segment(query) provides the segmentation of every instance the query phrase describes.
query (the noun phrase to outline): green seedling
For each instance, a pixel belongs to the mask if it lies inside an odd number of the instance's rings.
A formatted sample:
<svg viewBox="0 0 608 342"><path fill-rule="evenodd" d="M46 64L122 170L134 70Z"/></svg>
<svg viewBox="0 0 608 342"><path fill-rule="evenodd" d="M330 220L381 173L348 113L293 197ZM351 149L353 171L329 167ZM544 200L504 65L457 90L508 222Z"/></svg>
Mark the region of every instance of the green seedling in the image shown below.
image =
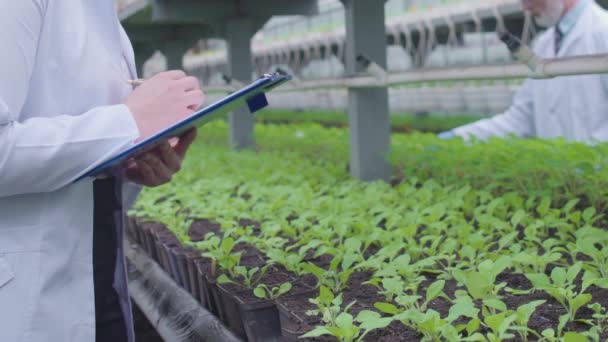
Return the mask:
<svg viewBox="0 0 608 342"><path fill-rule="evenodd" d="M335 325L317 327L310 332L300 337L301 338L312 338L327 335L333 336L340 342L359 342L363 341L367 334L373 330L385 328L392 322L392 318L384 318L376 312L364 310L359 313L355 318L345 310L338 315L335 320Z"/></svg>
<svg viewBox="0 0 608 342"><path fill-rule="evenodd" d="M418 332L422 335L421 342L445 341L452 342L462 341L462 337L459 333L458 329L447 319L442 319L439 314L439 313L431 309L424 312L414 309L409 309L392 317L394 320L398 320L410 328Z"/></svg>
<svg viewBox="0 0 608 342"><path fill-rule="evenodd" d="M541 255L531 251L529 252L521 252L517 254L512 257L512 261L516 269L520 270L523 273L545 273L547 266L560 260L563 254L556 252L548 252Z"/></svg>
<svg viewBox="0 0 608 342"><path fill-rule="evenodd" d="M253 288L261 279L266 273L270 265L266 265L261 268L255 267L248 269L243 266L236 266L231 269L226 269L227 273L231 276L236 279L241 279L240 285L242 285L248 288ZM218 277L217 282L221 284L230 283L236 283L232 280L225 274L223 274Z"/></svg>
<svg viewBox="0 0 608 342"><path fill-rule="evenodd" d="M466 339L466 341L492 342L496 342L508 340L513 338L516 336L509 330L516 330L515 322L517 318L517 314L512 311L506 311L500 313L485 317L484 321L484 325L488 327L491 331L484 335L478 332Z"/></svg>
<svg viewBox="0 0 608 342"><path fill-rule="evenodd" d="M285 294L289 292L292 288L292 283L284 283L279 286L270 287L265 284L261 284L257 286L254 290L254 295L259 298L263 299L272 300L276 299Z"/></svg>
<svg viewBox="0 0 608 342"><path fill-rule="evenodd" d="M554 268L550 277L544 274L539 273L535 274L526 274L526 276L531 282L534 288L544 291L558 301L567 311L567 321L575 321L577 311L592 300L591 294L584 293L588 286L592 284L591 282L584 282L582 289L580 291L576 291L575 281L582 268L582 264L578 263L567 269L559 267Z"/></svg>
<svg viewBox="0 0 608 342"><path fill-rule="evenodd" d="M423 272L431 270L436 262L436 258L426 258L413 263L408 253L397 257L389 263L386 263L378 269L368 283L373 285L378 286L383 282L383 279L391 278L395 279L400 278L404 287L404 291L409 291L416 293L420 284L426 279L422 274Z"/></svg>
<svg viewBox="0 0 608 342"><path fill-rule="evenodd" d="M339 314L343 311L341 307L343 301L342 294L335 296L328 287L320 286L320 294L317 298L309 299L309 302L315 305L317 309L307 311L306 314L310 316L321 316L324 323L328 326L337 326L336 320ZM356 302L353 302L346 306L345 311L347 311Z"/></svg>
<svg viewBox="0 0 608 342"><path fill-rule="evenodd" d="M456 280L465 285L470 296L474 299L482 300L484 305L484 310L487 308L490 314L495 314L497 310L501 311L507 307L499 300L502 298L499 294L500 290L506 287L506 283L495 284L497 276L511 266L511 258L504 256L494 262L490 260L487 260L478 265L478 270L467 271L455 270L454 275ZM484 316L488 315L484 311Z"/></svg>
<svg viewBox="0 0 608 342"><path fill-rule="evenodd" d="M266 255L268 259L277 264L281 265L291 272L294 272L297 276L301 276L305 272L304 265L305 265L304 260L305 254L290 253L282 249L273 248L266 251Z"/></svg>
<svg viewBox="0 0 608 342"><path fill-rule="evenodd" d="M429 303L437 298L442 297L450 300L443 291L445 284L445 280L439 280L428 286L424 300L420 301L422 297L415 295L409 295L404 293L402 284L404 283L398 278L383 279L384 294L387 295L387 300L391 301L396 297L395 301L399 304L399 307L389 303L376 303L375 307L381 311L386 313L395 315L407 310L414 309L421 311L426 311Z"/></svg>
<svg viewBox="0 0 608 342"><path fill-rule="evenodd" d="M222 239L214 235L210 235L205 241L198 244L198 247L206 251L202 255L211 259L212 259L211 275L215 277L218 273L218 266L223 270L230 271L228 270L233 270L239 265L241 257L241 253L234 253L232 252L236 244L235 240L231 237L226 237ZM236 276L231 273L232 278Z"/></svg>
<svg viewBox="0 0 608 342"><path fill-rule="evenodd" d="M319 285L328 287L332 292L337 293L346 288L349 278L355 270L352 263L355 259L354 257L350 257L347 255L344 259L339 256L334 257L330 265L329 270L326 270L311 263L307 263L302 266L303 271L306 273L310 273L316 277ZM341 271L337 269L341 267Z"/></svg>
<svg viewBox="0 0 608 342"><path fill-rule="evenodd" d="M518 307L515 313L516 317L514 322L518 325L514 328L518 333L522 341L527 342L530 334L534 335L537 338L541 338L540 334L534 330L528 327L528 323L532 315L538 307L546 302L545 300L537 300Z"/></svg>
<svg viewBox="0 0 608 342"><path fill-rule="evenodd" d="M576 242L576 253L584 255L592 260L582 262L588 270L589 269L599 273L604 278L608 278L608 247L606 243L608 240L608 234L604 231L593 228L588 228L581 230L580 235Z"/></svg>

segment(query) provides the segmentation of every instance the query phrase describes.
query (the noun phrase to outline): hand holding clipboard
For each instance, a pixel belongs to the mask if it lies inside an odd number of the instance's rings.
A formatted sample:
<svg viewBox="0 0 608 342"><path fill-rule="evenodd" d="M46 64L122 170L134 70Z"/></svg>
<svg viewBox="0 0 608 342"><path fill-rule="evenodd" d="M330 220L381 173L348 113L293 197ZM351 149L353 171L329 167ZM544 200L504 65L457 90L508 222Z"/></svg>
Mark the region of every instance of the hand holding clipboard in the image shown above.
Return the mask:
<svg viewBox="0 0 608 342"><path fill-rule="evenodd" d="M172 123L156 132L138 141L136 145L117 155L112 157L98 165L94 165L85 171L75 180L77 181L87 177L92 177L104 174L112 174L117 172L123 162L145 151L152 149L159 143L171 138L180 136L192 128L201 126L214 119L222 117L242 106L247 105L251 113L253 113L267 106L268 104L265 94L278 86L291 79L291 75L275 73L276 74L267 74L250 84L230 94L222 99L200 109L184 118Z"/></svg>

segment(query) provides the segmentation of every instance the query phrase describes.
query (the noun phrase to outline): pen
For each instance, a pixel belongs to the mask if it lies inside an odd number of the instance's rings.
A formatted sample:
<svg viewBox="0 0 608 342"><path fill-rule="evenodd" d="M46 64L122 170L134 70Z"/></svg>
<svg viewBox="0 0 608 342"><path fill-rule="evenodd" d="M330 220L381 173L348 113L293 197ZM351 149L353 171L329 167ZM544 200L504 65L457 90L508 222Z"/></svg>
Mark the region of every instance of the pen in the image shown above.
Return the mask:
<svg viewBox="0 0 608 342"><path fill-rule="evenodd" d="M146 81L143 79L136 79L134 80L127 80L127 84L128 83L131 85L137 87L135 86L139 86L144 82Z"/></svg>

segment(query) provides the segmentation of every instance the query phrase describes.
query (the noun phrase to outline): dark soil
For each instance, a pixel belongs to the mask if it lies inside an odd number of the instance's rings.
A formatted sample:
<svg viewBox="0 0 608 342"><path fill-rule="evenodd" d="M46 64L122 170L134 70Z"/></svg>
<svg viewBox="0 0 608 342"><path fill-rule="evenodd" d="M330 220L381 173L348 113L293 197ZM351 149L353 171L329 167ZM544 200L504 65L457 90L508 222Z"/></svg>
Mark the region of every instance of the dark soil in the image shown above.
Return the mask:
<svg viewBox="0 0 608 342"><path fill-rule="evenodd" d="M309 258L308 256L304 261L307 262L311 262L317 266L327 269L331 263L332 259L333 260L334 256L327 254L325 254L319 257L315 258L313 258L312 253L311 251Z"/></svg>
<svg viewBox="0 0 608 342"><path fill-rule="evenodd" d="M221 227L219 223L216 223L209 220L198 220L193 223L189 229L188 235L193 242L203 241L206 235L210 233L213 233L218 236L223 236L221 231Z"/></svg>
<svg viewBox="0 0 608 342"><path fill-rule="evenodd" d="M256 256L262 260L265 260L265 256L261 252L260 253L256 247L249 244L243 243L242 242L237 244L236 245L233 250L234 253L241 252L243 257L243 258L249 256Z"/></svg>
<svg viewBox="0 0 608 342"><path fill-rule="evenodd" d="M348 304L354 301L356 302L352 308L350 314L356 315L359 311L371 309L373 308L374 303L385 301L384 296L379 294L378 293L378 289L372 285L364 284L363 283L369 280L373 275L369 272L360 272L358 273L353 273L349 279L347 287L343 292L344 304Z"/></svg>
<svg viewBox="0 0 608 342"><path fill-rule="evenodd" d="M239 218L239 226L244 227L252 227L254 231L255 232L259 232L261 227L261 224L258 222L253 220L241 218L240 220Z"/></svg>
<svg viewBox="0 0 608 342"><path fill-rule="evenodd" d="M387 328L370 332L365 338L364 341L375 342L409 342L420 341L420 335L416 332L410 329L400 322L395 321L390 324Z"/></svg>
<svg viewBox="0 0 608 342"><path fill-rule="evenodd" d="M256 254L247 254L243 256L242 256L240 261L240 265L243 266L247 267L248 269L256 267L263 267L261 266L265 265L265 261L262 258L262 257Z"/></svg>
<svg viewBox="0 0 608 342"><path fill-rule="evenodd" d="M316 309L315 305L310 303L308 299L317 297L319 294L317 289L309 293L298 295L284 297L277 299L277 304L283 307L288 312L298 321L296 331L303 334L313 329L317 325L321 324L321 320L320 317L314 316L308 316L305 312Z"/></svg>

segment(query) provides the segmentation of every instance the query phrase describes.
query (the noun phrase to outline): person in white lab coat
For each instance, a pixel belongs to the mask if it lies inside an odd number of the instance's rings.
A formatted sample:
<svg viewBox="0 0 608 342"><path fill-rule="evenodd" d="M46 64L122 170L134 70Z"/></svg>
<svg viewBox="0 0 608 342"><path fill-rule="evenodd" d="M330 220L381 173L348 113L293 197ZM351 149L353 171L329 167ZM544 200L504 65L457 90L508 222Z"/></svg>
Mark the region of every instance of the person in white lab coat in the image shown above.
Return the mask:
<svg viewBox="0 0 608 342"><path fill-rule="evenodd" d="M134 161L123 174L96 180L90 178L74 183L75 179L109 156L123 150L167 124L192 113L204 100L196 79L177 71L166 72L153 77L134 91L125 81L136 77L132 47L116 16L113 0L0 0L0 191L0 342L134 341L130 303L127 291L122 240L122 186L135 183L154 186L168 182L177 170L196 132L192 131L181 137L176 146L166 143Z"/></svg>
<svg viewBox="0 0 608 342"><path fill-rule="evenodd" d="M504 113L439 134L440 138L446 139L458 136L468 140L472 136L484 140L492 136L503 137L513 134L520 137L530 137L551 138L562 137L570 141L577 141L589 143L608 140L608 75L596 75L572 76L539 80L527 79L514 98L513 105ZM533 50L542 58L555 58L604 53L608 53L608 13L592 0L522 0L523 7L534 14L538 24L550 28L539 36Z"/></svg>

